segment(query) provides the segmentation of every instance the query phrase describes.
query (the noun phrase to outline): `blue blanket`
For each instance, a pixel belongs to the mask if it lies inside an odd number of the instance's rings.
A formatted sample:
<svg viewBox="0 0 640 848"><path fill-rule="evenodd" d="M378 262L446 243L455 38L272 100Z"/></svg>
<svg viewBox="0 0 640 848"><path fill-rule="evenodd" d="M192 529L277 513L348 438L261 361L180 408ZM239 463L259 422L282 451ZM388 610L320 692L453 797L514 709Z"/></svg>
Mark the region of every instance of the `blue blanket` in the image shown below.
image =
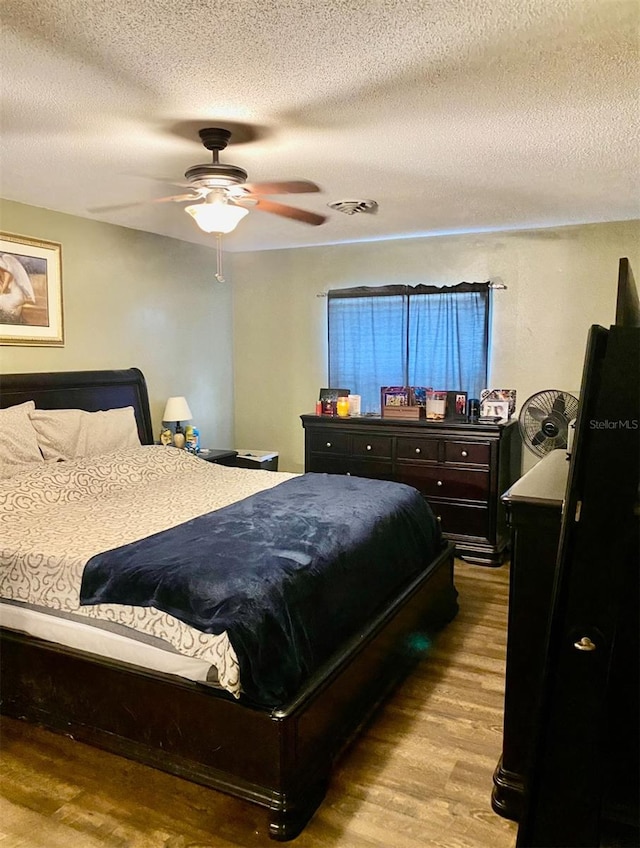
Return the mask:
<svg viewBox="0 0 640 848"><path fill-rule="evenodd" d="M424 568L442 548L439 527L428 505L415 489L402 484L345 476L307 473L240 501L134 543L92 557L84 569L81 591L81 604L115 603L153 606L206 633L227 632L239 661L244 696L256 704L272 707L290 700L310 674L365 623L404 582Z"/></svg>

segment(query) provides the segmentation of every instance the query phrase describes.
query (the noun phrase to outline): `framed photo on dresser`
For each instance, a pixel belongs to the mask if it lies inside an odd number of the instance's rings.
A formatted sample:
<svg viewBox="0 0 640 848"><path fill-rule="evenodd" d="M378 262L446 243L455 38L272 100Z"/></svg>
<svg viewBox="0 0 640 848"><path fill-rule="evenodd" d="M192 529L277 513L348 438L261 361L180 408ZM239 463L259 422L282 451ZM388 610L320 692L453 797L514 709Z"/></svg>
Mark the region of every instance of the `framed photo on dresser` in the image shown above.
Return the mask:
<svg viewBox="0 0 640 848"><path fill-rule="evenodd" d="M483 389L480 396L481 408L481 416L496 416L498 413L492 410L495 403L506 401L508 404L507 414L503 416L500 412L502 418L509 418L515 413L516 403L516 389Z"/></svg>
<svg viewBox="0 0 640 848"><path fill-rule="evenodd" d="M462 391L448 391L446 403L446 418L449 420L467 420L467 393Z"/></svg>

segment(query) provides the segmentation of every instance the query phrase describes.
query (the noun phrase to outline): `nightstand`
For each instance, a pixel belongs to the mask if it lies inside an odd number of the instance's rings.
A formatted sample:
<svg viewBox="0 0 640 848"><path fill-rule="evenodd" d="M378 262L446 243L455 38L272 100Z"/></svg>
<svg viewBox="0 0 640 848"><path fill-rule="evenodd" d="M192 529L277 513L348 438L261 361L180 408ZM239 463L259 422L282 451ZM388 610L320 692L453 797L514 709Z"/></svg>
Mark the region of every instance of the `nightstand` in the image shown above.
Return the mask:
<svg viewBox="0 0 640 848"><path fill-rule="evenodd" d="M211 463L226 465L232 465L237 455L237 451L233 450L201 449L197 456L202 459Z"/></svg>

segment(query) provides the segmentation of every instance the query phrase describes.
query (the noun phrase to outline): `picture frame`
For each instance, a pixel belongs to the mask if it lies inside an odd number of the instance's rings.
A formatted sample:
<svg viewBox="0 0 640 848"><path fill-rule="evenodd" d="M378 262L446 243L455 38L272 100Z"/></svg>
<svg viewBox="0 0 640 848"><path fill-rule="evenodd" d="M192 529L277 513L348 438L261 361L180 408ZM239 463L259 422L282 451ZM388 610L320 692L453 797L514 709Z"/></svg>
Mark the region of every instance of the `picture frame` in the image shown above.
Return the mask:
<svg viewBox="0 0 640 848"><path fill-rule="evenodd" d="M408 386L386 386L381 388L381 406L383 410L388 407L407 407L411 405L411 388Z"/></svg>
<svg viewBox="0 0 640 848"><path fill-rule="evenodd" d="M480 403L507 400L509 404L509 418L515 413L516 403L516 389L483 389L481 392L480 399Z"/></svg>
<svg viewBox="0 0 640 848"><path fill-rule="evenodd" d="M432 391L431 387L416 386L411 388L411 404L415 406L426 407L428 393Z"/></svg>
<svg viewBox="0 0 640 848"><path fill-rule="evenodd" d="M61 244L4 232L0 232L0 345L64 346L64 336Z"/></svg>
<svg viewBox="0 0 640 848"><path fill-rule="evenodd" d="M481 407L481 418L501 419L508 420L509 416L509 400L496 400L490 399L482 402Z"/></svg>
<svg viewBox="0 0 640 848"><path fill-rule="evenodd" d="M348 396L350 393L350 389L332 388L320 388L319 399L321 402L328 401L337 401L338 397Z"/></svg>
<svg viewBox="0 0 640 848"><path fill-rule="evenodd" d="M446 403L446 418L451 420L466 421L467 417L467 392L459 391L448 391Z"/></svg>
<svg viewBox="0 0 640 848"><path fill-rule="evenodd" d="M426 403L427 395L430 390L425 387L409 386L388 386L381 388L381 417L386 418L413 420L423 420L426 416Z"/></svg>
<svg viewBox="0 0 640 848"><path fill-rule="evenodd" d="M447 391L428 390L427 394L426 405L426 416L427 420L437 421L445 419L446 415Z"/></svg>

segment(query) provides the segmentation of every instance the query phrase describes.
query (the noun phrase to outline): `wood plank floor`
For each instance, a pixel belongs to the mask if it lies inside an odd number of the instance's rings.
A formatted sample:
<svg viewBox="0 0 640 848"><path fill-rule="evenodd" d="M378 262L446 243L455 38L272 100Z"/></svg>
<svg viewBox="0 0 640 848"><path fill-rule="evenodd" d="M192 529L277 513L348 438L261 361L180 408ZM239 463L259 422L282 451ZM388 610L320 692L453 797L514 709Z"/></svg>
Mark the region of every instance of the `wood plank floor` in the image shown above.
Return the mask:
<svg viewBox="0 0 640 848"><path fill-rule="evenodd" d="M456 562L456 582L460 595L460 614L442 633L411 675L391 697L339 762L325 801L300 837L292 843L297 848L514 848L517 826L493 813L490 806L492 776L501 748L508 585L508 566L493 569ZM259 808L21 722L3 719L1 728L0 821L0 848L258 848L275 845L266 834L266 814Z"/></svg>

